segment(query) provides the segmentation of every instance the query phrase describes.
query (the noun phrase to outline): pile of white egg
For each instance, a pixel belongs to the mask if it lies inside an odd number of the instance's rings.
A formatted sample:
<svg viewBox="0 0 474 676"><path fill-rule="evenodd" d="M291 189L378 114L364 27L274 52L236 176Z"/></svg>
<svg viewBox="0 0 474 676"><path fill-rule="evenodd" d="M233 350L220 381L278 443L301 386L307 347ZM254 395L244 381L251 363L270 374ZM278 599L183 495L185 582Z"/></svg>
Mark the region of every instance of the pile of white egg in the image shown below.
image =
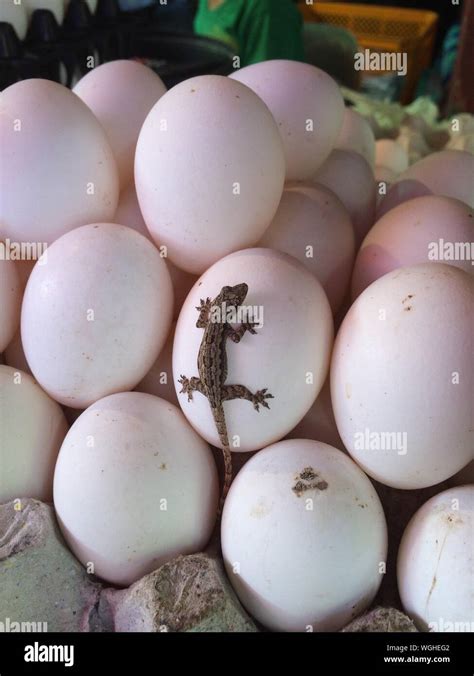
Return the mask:
<svg viewBox="0 0 474 676"><path fill-rule="evenodd" d="M116 61L95 68L71 90L41 79L19 82L2 92L0 102L0 282L0 409L0 503L27 496L53 502L67 544L89 571L115 586L128 585L177 555L203 550L216 524L219 495L218 473L210 445L221 446L208 399L197 391L191 400L180 391L179 376L198 377L197 359L204 331L196 325L201 300L216 298L222 287L247 283L246 303L259 319L255 332L225 343L228 370L225 382L272 393L268 409L238 398L223 402L229 440L234 455L257 451L240 470L225 501L221 526L222 551L229 579L244 606L265 628L292 631L338 630L372 603L386 570L388 534L383 508L371 480L409 492L443 482L471 463L470 484L438 494L422 507L408 526L399 551L398 580L403 606L422 630L442 621L472 623L473 448L471 398L472 394L473 225L471 208L474 156L453 146L411 164L401 142L375 139L368 121L345 106L337 85L327 74L307 64L274 60L239 70L230 77L213 75L190 78L168 91L155 73L135 61ZM45 249L37 263L30 254Z"/></svg>

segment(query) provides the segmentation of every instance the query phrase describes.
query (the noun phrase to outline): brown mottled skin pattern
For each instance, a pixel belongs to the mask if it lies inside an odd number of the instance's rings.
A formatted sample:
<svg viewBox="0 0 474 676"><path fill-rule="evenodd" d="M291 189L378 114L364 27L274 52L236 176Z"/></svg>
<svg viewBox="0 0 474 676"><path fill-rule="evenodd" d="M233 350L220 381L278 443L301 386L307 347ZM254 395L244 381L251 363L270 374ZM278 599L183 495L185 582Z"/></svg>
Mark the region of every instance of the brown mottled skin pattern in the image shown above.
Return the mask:
<svg viewBox="0 0 474 676"><path fill-rule="evenodd" d="M221 510L232 479L232 463L230 447L223 406L223 402L238 398L252 402L255 410L259 411L259 405L269 408L266 399L274 397L266 389L258 390L255 394L242 385L226 385L227 367L226 340L230 338L234 343L239 343L246 331L256 335L252 322L243 323L238 329L234 329L225 319L226 312L231 308L237 308L242 305L248 292L248 285L243 283L232 287L226 285L214 300L208 298L197 307L199 314L196 326L205 330L199 351L197 363L199 377L186 378L183 374L178 381L182 386L180 393L187 393L189 402L193 397L193 392L197 391L206 396L210 404L223 452L225 469L224 482L220 506ZM221 309L220 316L224 318L222 321L212 321L216 307Z"/></svg>

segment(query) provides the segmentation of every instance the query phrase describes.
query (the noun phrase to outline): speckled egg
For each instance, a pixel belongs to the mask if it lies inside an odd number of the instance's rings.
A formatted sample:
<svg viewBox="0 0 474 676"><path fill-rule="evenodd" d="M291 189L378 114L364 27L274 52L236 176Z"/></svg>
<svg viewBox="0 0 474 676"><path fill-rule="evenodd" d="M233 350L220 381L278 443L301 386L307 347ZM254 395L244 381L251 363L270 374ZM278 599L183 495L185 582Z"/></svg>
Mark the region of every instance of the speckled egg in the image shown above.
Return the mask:
<svg viewBox="0 0 474 676"><path fill-rule="evenodd" d="M243 467L232 484L224 508L221 530L222 549L228 576L240 600L249 612L268 629L279 631L337 631L365 609L372 601L382 580L387 552L387 533L383 510L374 488L368 478L347 455L323 443L305 440L287 440L268 447L253 456Z"/></svg>
<svg viewBox="0 0 474 676"><path fill-rule="evenodd" d="M339 432L347 450L370 477L395 488L412 489L427 487L445 480L463 467L472 457L473 441L471 399L470 393L473 380L472 348L470 338L474 296L474 278L458 268L440 263L429 263L416 266L396 269L373 282L356 300L343 320L336 339L331 364L331 392L334 414Z"/></svg>
<svg viewBox="0 0 474 676"><path fill-rule="evenodd" d="M85 411L75 422L61 446L54 477L54 502L60 527L69 546L80 561L97 575L115 585L126 586L179 555L201 551L209 539L216 517L218 494L217 471L210 449L189 425L180 410L168 402L152 395L134 392L118 394L103 398Z"/></svg>
<svg viewBox="0 0 474 676"><path fill-rule="evenodd" d="M171 324L173 300L172 284L164 261L153 244L130 228L113 224L91 224L76 229L60 238L47 249L47 265L37 264L29 278L22 307L21 332L24 351L33 374L43 388L60 403L75 408L84 408L105 395L134 388L152 366L165 342Z"/></svg>
<svg viewBox="0 0 474 676"><path fill-rule="evenodd" d="M219 374L223 373L223 386L242 385L241 396L228 399L223 403L231 451L252 451L280 439L296 425L312 405L326 378L333 338L333 326L330 306L321 284L294 258L271 249L256 248L233 253L215 264L197 281L186 299L177 322L173 352L173 376L180 406L188 419L200 435L215 446L222 447L208 399L200 392L194 390L191 401L178 381L182 378L198 378L198 356L205 329L195 326L200 314L200 301L216 298L224 286L247 284L248 290L239 314L231 307L219 306L219 311L212 314L212 323L219 326L226 320L236 328L248 321L255 322L254 335L247 330L237 343L229 337L221 343L213 337L213 345L225 351L206 361ZM221 368L225 356L227 360L227 375ZM221 377L215 374L208 377Z"/></svg>

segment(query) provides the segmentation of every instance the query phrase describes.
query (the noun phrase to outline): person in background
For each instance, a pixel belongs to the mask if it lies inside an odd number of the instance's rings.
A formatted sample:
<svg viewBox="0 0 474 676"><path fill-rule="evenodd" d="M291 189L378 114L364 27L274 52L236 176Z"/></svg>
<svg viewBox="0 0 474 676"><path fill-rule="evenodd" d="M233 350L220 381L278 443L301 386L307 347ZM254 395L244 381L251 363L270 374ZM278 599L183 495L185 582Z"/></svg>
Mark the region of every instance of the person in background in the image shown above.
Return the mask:
<svg viewBox="0 0 474 676"><path fill-rule="evenodd" d="M305 57L302 30L302 18L295 5L289 0L199 0L197 12L194 21L194 29L197 34L223 41L231 46L240 59L240 67L270 59L288 59L304 61Z"/></svg>

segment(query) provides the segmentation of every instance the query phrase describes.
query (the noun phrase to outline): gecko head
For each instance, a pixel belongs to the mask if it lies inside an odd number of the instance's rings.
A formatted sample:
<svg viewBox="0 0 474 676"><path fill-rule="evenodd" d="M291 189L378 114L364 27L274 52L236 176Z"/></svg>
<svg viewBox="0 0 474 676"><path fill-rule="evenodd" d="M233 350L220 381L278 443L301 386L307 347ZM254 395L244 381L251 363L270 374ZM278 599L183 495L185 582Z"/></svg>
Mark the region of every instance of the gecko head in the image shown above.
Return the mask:
<svg viewBox="0 0 474 676"><path fill-rule="evenodd" d="M241 305L245 299L248 292L248 286L246 283L242 283L234 286L227 286L223 287L222 292L224 299L228 306L233 306L237 307Z"/></svg>

